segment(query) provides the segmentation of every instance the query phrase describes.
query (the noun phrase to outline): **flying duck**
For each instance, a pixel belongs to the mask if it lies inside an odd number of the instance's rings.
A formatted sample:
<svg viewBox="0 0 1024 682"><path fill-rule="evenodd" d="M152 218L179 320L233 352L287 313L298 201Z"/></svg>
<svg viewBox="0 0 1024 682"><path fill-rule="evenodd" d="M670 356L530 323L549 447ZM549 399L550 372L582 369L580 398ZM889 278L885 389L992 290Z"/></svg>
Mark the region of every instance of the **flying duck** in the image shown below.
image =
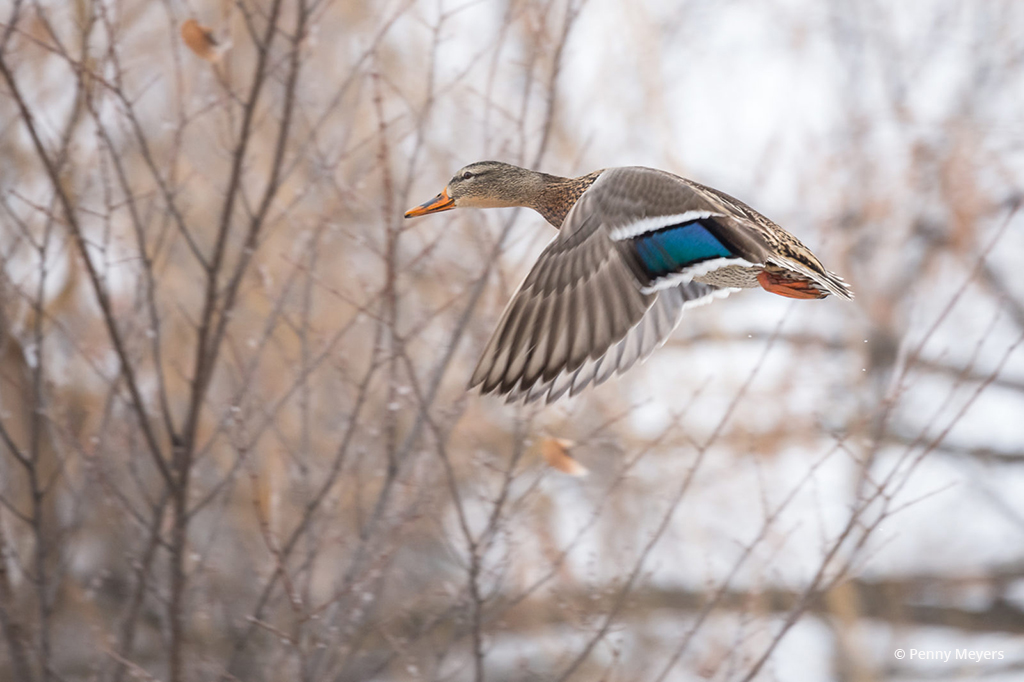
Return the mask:
<svg viewBox="0 0 1024 682"><path fill-rule="evenodd" d="M796 299L853 298L852 289L828 269L798 239L744 203L720 191L664 171L643 167L606 168L575 178L559 177L496 161L480 161L460 169L437 197L404 213L407 219L461 207L529 207L560 231L541 254L507 306L472 375L468 386L529 402L545 397L548 404L625 371L665 342L678 323L684 310L745 288L761 287L771 293Z"/></svg>

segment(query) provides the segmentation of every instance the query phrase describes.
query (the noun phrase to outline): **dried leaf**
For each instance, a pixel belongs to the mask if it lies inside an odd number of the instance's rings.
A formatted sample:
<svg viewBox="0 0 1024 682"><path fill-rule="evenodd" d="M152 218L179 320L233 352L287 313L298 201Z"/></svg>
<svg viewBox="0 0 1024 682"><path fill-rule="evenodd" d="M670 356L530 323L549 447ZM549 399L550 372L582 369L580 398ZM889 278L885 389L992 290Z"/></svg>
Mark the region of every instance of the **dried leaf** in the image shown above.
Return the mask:
<svg viewBox="0 0 1024 682"><path fill-rule="evenodd" d="M569 454L569 449L576 445L572 441L556 438L543 438L540 443L540 453L549 466L570 476L585 476L590 472Z"/></svg>
<svg viewBox="0 0 1024 682"><path fill-rule="evenodd" d="M184 42L197 56L212 63L218 62L231 44L226 43L222 44L216 39L212 30L199 24L195 19L189 19L182 24L181 35Z"/></svg>

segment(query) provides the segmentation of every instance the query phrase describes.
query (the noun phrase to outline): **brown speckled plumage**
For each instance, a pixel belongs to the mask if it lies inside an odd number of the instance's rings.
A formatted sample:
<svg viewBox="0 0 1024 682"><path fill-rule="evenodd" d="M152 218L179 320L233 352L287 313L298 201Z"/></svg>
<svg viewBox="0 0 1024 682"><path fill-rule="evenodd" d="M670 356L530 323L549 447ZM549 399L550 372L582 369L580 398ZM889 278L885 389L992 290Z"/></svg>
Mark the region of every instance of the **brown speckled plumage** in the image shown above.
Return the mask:
<svg viewBox="0 0 1024 682"><path fill-rule="evenodd" d="M795 298L853 297L848 285L830 271L797 238L745 204L724 193L663 171L639 167L609 168L575 178L558 177L487 160L463 167L435 199L406 213L406 218L458 207L524 206L534 209L559 230L510 301L480 358L469 385L531 402L544 396L549 402L625 371L666 341L686 308L706 303L740 289L760 286L773 293Z"/></svg>
<svg viewBox="0 0 1024 682"><path fill-rule="evenodd" d="M561 228L567 215L585 191L590 187L604 170L600 170L575 178L554 178L544 189L535 206L531 206L556 228Z"/></svg>

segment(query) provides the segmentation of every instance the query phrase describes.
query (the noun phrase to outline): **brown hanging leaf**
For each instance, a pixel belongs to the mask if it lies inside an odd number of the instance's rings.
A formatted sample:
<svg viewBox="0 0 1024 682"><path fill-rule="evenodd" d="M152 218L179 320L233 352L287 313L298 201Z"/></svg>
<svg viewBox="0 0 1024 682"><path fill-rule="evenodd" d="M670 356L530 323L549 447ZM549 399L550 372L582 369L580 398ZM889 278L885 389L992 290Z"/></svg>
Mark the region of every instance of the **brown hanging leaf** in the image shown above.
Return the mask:
<svg viewBox="0 0 1024 682"><path fill-rule="evenodd" d="M540 453L549 466L568 475L580 477L589 474L587 469L569 454L569 450L576 444L570 440L555 438L543 438L540 443Z"/></svg>
<svg viewBox="0 0 1024 682"><path fill-rule="evenodd" d="M220 43L216 38L212 30L199 24L195 19L189 19L181 25L181 35L184 42L196 55L205 60L212 63L218 62L230 45L229 43Z"/></svg>

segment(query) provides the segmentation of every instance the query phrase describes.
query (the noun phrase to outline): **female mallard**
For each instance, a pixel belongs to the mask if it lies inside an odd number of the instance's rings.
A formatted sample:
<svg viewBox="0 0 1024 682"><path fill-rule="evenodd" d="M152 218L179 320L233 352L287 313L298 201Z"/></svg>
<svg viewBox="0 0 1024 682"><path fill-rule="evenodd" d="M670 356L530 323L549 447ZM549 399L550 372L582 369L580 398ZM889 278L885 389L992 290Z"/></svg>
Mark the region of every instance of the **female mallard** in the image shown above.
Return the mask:
<svg viewBox="0 0 1024 682"><path fill-rule="evenodd" d="M852 292L841 278L825 269L811 251L785 230L736 199L698 183L658 170L641 167L610 168L572 179L549 175L494 161L482 161L462 168L437 197L405 213L406 219L460 207L530 207L561 230L538 259L508 305L470 380L470 388L481 385L483 393L508 394L508 400L547 398L549 404L569 390L571 395L624 371L662 345L679 322L683 310L744 288L758 287L790 298L817 299L833 294L851 300Z"/></svg>

